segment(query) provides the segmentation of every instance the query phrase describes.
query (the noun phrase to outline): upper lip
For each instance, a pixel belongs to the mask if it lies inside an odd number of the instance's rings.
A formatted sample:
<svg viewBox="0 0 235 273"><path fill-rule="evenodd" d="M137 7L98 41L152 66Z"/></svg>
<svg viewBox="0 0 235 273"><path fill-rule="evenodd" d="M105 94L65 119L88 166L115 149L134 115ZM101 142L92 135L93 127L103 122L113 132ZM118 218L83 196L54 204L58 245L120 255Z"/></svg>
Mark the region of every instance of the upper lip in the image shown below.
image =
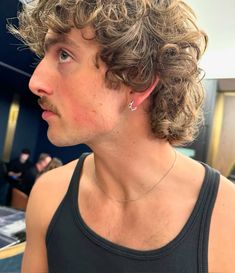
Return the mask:
<svg viewBox="0 0 235 273"><path fill-rule="evenodd" d="M47 111L49 111L53 112L50 108L46 107L40 103L39 102L39 106L43 109L41 110Z"/></svg>

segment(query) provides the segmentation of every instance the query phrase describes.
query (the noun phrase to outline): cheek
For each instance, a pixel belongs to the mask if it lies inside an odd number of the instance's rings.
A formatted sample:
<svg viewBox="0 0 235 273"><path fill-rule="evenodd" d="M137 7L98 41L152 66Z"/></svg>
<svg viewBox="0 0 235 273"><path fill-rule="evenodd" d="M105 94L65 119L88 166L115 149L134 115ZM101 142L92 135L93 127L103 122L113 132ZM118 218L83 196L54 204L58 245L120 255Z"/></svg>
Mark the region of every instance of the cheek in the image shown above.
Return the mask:
<svg viewBox="0 0 235 273"><path fill-rule="evenodd" d="M93 109L91 105L85 103L80 101L76 104L68 103L69 107L68 109L69 113L66 114L67 118L69 119L68 122L72 123L75 129L76 128L82 127L91 128L97 126L97 122L99 115L98 111Z"/></svg>
<svg viewBox="0 0 235 273"><path fill-rule="evenodd" d="M80 81L78 85L70 81L70 85L62 89L70 91L66 93L65 101L60 98L62 102L61 109L64 109L65 118L70 124L72 123L75 129L81 127L93 130L93 129L106 131L110 130L114 127L123 111L126 106L126 98L124 94L117 93L117 90L112 90L106 89L98 79L93 80L95 81L85 81L87 82ZM79 86L75 88L71 88L71 86Z"/></svg>
<svg viewBox="0 0 235 273"><path fill-rule="evenodd" d="M106 108L100 105L95 108L82 108L78 109L78 107L73 109L71 109L71 115L72 119L73 127L78 129L79 130L83 128L91 132L107 132L111 130L112 130L116 123L117 118L115 114L111 110Z"/></svg>
<svg viewBox="0 0 235 273"><path fill-rule="evenodd" d="M66 119L70 118L69 119L74 125L81 126L79 125L95 126L96 123L102 113L103 109L103 105L97 101L96 95L86 94L88 93L84 91L86 90L73 90L72 94L68 94L67 98L66 99L62 105L62 109L66 109Z"/></svg>
<svg viewBox="0 0 235 273"><path fill-rule="evenodd" d="M85 108L83 112L81 108L81 111L74 109L74 111L72 113L72 118L73 122L74 122L79 125L80 124L93 124L95 122L97 115L98 114L94 111L89 111L86 109Z"/></svg>

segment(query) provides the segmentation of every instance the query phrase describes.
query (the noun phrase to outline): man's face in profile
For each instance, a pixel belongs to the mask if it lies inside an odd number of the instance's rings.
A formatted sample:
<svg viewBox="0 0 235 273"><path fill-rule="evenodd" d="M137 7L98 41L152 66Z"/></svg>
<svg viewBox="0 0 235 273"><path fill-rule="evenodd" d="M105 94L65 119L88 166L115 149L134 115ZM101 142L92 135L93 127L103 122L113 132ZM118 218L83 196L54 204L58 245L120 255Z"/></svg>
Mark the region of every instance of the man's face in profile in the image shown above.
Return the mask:
<svg viewBox="0 0 235 273"><path fill-rule="evenodd" d="M102 141L107 137L106 133L115 133L116 128L120 133L119 123L121 115L126 114L126 106L129 100L124 90L112 90L107 87L105 81L105 75L107 68L103 62L99 59L99 66L97 68L96 59L99 48L98 44L93 40L84 38L95 34L89 29L79 30L73 27L70 32L65 34L57 34L49 30L45 38L44 49L45 53L44 57L36 68L29 84L31 91L35 94L40 97L39 104L43 110L42 117L49 125L48 132L48 136L51 142L58 146L68 146L81 143L92 144L97 141Z"/></svg>

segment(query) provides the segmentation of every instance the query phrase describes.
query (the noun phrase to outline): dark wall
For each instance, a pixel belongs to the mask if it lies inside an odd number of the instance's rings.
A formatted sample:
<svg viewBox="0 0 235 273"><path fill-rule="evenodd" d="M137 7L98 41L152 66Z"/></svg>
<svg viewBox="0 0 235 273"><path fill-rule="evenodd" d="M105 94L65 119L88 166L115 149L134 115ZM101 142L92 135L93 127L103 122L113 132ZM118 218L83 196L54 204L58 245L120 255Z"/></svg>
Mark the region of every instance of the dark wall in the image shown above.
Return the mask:
<svg viewBox="0 0 235 273"><path fill-rule="evenodd" d="M0 159L2 158L3 154L3 149L5 140L5 136L7 127L7 123L8 119L9 111L12 98L12 94L5 92L4 88L2 86L0 89Z"/></svg>
<svg viewBox="0 0 235 273"><path fill-rule="evenodd" d="M40 112L36 102L36 97L31 95L30 92L26 92L20 95L20 109L16 129L13 145L12 149L11 158L14 158L18 156L20 152L23 148L29 148L31 151L31 158L34 158L35 154L35 148L36 150L39 129L40 123Z"/></svg>
<svg viewBox="0 0 235 273"><path fill-rule="evenodd" d="M12 147L10 157L11 159L17 157L22 149L26 147L32 151L32 156L34 156L34 152L36 145L37 138L40 122L39 123L40 113L38 107L35 107L36 103L36 100L34 96L30 95L30 93L25 91L26 92L17 93L19 96L19 104L20 102L19 113L15 133ZM10 108L13 98L13 94L16 92L6 87L1 90L0 99L0 152L0 157L2 159L8 121Z"/></svg>

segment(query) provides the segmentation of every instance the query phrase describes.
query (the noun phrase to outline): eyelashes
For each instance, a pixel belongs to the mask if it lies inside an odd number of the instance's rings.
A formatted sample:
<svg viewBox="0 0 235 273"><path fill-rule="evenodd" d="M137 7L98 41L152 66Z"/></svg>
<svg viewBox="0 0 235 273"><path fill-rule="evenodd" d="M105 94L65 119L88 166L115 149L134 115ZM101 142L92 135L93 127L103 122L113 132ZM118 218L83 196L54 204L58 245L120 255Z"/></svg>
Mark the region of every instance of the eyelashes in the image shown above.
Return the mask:
<svg viewBox="0 0 235 273"><path fill-rule="evenodd" d="M54 54L53 52L54 57L60 65L61 64L71 62L72 58L71 54L67 52L68 51L62 48L60 48L56 49L55 47ZM47 54L52 54L50 53L42 52L44 53L40 56L37 55L34 59L30 66L31 68L35 69L45 56Z"/></svg>
<svg viewBox="0 0 235 273"><path fill-rule="evenodd" d="M65 63L70 61L71 60L71 56L70 55L66 50L62 49L58 49L57 52L58 59L60 63Z"/></svg>

